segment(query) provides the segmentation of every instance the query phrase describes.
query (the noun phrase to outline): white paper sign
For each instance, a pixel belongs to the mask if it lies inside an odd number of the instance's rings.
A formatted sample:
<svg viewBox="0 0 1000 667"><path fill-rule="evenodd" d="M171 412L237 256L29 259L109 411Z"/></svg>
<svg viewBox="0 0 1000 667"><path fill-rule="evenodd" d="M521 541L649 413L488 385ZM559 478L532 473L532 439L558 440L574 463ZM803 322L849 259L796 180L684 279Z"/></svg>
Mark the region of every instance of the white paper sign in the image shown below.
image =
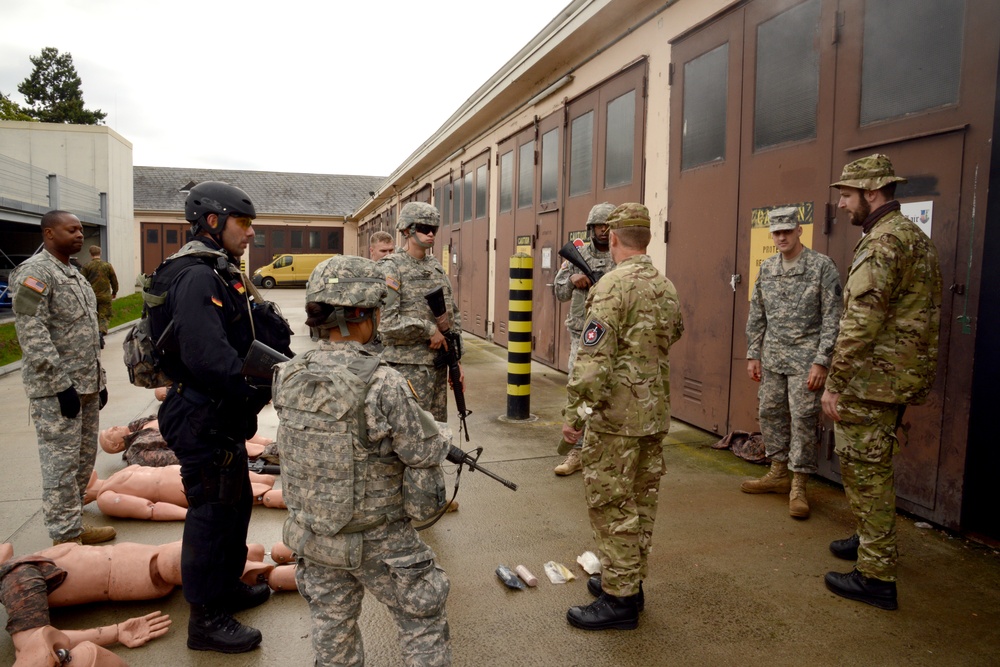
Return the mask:
<svg viewBox="0 0 1000 667"><path fill-rule="evenodd" d="M549 247L543 247L541 257L542 269L552 269L552 249Z"/></svg>
<svg viewBox="0 0 1000 667"><path fill-rule="evenodd" d="M931 237L932 225L933 201L925 201L921 202L901 203L901 213L913 222L929 237Z"/></svg>

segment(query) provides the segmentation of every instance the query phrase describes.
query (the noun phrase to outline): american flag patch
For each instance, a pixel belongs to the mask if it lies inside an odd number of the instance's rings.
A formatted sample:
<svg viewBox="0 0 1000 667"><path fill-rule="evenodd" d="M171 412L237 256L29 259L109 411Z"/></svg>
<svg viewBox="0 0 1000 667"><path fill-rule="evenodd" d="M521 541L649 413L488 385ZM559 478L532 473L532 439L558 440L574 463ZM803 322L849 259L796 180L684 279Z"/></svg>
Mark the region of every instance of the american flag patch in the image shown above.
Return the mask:
<svg viewBox="0 0 1000 667"><path fill-rule="evenodd" d="M398 292L400 287L399 281L393 277L387 275L386 280L386 285L391 289Z"/></svg>
<svg viewBox="0 0 1000 667"><path fill-rule="evenodd" d="M43 293L46 288L46 284L40 280L36 278L31 276L27 276L22 282L23 286L27 287L39 293L39 294Z"/></svg>
<svg viewBox="0 0 1000 667"><path fill-rule="evenodd" d="M218 298L213 296L211 299L212 303L217 306L221 308L223 306L222 301Z"/></svg>

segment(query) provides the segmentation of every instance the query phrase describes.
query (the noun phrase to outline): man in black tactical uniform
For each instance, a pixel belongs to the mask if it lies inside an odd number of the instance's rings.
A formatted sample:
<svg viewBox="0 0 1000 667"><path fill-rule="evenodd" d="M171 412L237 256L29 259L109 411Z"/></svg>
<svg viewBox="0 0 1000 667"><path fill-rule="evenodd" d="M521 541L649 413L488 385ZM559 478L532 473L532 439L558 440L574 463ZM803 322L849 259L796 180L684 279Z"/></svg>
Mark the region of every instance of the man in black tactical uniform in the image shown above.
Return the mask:
<svg viewBox="0 0 1000 667"><path fill-rule="evenodd" d="M246 541L252 506L245 439L256 432L256 415L269 399L271 393L248 384L240 370L254 338L259 336L243 277L236 265L254 236L252 220L257 214L245 191L222 182L204 182L192 187L184 205L193 238L154 273L150 290L145 294L154 341L159 341L162 367L173 383L158 413L161 432L180 461L182 478L190 507L184 526L181 566L184 594L192 609L188 628L188 648L236 654L254 649L262 640L261 632L234 619L231 614L264 603L270 595L266 584L248 586L240 581L247 554Z"/></svg>

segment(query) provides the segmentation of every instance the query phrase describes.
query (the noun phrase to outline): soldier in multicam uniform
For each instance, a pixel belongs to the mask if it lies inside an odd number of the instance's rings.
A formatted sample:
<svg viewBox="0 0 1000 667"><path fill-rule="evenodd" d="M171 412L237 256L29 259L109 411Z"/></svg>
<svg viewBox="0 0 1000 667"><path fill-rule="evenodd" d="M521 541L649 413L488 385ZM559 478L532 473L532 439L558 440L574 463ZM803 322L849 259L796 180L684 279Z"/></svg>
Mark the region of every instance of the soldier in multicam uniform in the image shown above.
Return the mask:
<svg viewBox="0 0 1000 667"><path fill-rule="evenodd" d="M825 575L826 586L835 594L888 610L897 609L896 570L895 489L892 458L899 446L897 435L906 405L921 403L930 392L936 375L942 284L937 252L930 238L900 212L900 203L894 199L896 184L907 180L896 176L888 156L877 154L846 164L840 180L830 186L840 188L839 207L850 213L852 225L862 226L864 234L856 245L844 292L844 311L822 402L823 412L835 422L835 450L839 458L844 488L857 524L856 535L831 543L830 550L839 557L857 561L854 571L845 574L830 572Z"/></svg>
<svg viewBox="0 0 1000 667"><path fill-rule="evenodd" d="M593 531L600 553L603 574L590 578L587 589L599 599L589 605L570 608L566 617L571 624L582 629L635 629L644 601L642 582L646 575L658 499L659 481L665 469L661 443L670 426L669 349L684 331L677 293L672 283L655 269L646 251L650 238L650 219L647 207L634 203L617 206L607 219L610 230L610 252L617 265L590 292L587 302L588 317L574 369L568 381L568 403L564 413L563 437L570 443L586 428L582 452L584 486Z"/></svg>
<svg viewBox="0 0 1000 667"><path fill-rule="evenodd" d="M557 299L562 302L571 301L565 324L570 336L570 349L567 372L572 373L580 343L580 339L586 320L585 304L591 285L590 280L568 261L564 261L554 279L554 289ZM594 206L589 213L586 225L589 235L589 242L578 248L581 255L593 271L603 274L611 270L615 265L608 248L608 227L605 221L615 206L605 202ZM582 469L580 458L581 441L569 451L566 460L554 468L555 474L563 476L570 475Z"/></svg>
<svg viewBox="0 0 1000 667"><path fill-rule="evenodd" d="M387 290L382 266L363 258L338 256L320 263L309 278L306 297L307 324L320 334L319 348L278 366L273 399L280 419L277 440L281 456L284 496L289 512L282 540L298 555L297 585L310 606L316 665L364 665L364 651L358 621L365 589L388 607L397 624L405 665L450 665L450 643L445 604L450 585L445 572L436 565L434 551L422 541L408 519L411 501L422 496L409 482L430 479L429 505L432 511L444 505L443 476L439 467L449 450L450 436L420 407L406 379L363 347L373 337Z"/></svg>
<svg viewBox="0 0 1000 667"><path fill-rule="evenodd" d="M98 413L108 400L104 370L101 366L96 299L88 282L69 262L70 255L81 250L84 231L78 217L66 211L50 211L41 218L44 250L19 265L11 275L16 332L23 354L22 376L37 434L43 491L43 516L49 535L55 544L66 542L98 543L115 538L114 528L85 526L82 521L83 496L96 460L99 419Z"/></svg>
<svg viewBox="0 0 1000 667"><path fill-rule="evenodd" d="M113 265L100 259L101 248L95 245L90 247L91 261L82 268L82 273L92 286L97 302L97 309L100 332L100 347L104 348L104 337L108 332L108 326L112 313L112 302L117 296L119 285Z"/></svg>
<svg viewBox="0 0 1000 667"><path fill-rule="evenodd" d="M838 330L842 295L837 268L830 258L801 244L802 231L797 207L784 207L769 211L769 229L778 252L763 262L754 286L746 328L748 355L747 371L751 379L761 383L759 391L759 416L767 455L771 462L770 471L759 479L745 481L740 488L745 493L789 493L789 514L796 518L808 518L810 511L806 494L807 477L817 470L817 431L821 396Z"/></svg>
<svg viewBox="0 0 1000 667"><path fill-rule="evenodd" d="M447 422L447 366L434 367L437 351L447 344L423 295L443 285L446 306L454 330L461 331L460 313L455 303L450 282L441 264L430 251L440 223L440 215L434 206L420 202L409 202L400 211L397 228L404 236L403 251L390 254L380 261L379 266L384 270L389 291L378 331L385 347L381 357L401 373L413 386L421 407L431 413L437 421Z"/></svg>

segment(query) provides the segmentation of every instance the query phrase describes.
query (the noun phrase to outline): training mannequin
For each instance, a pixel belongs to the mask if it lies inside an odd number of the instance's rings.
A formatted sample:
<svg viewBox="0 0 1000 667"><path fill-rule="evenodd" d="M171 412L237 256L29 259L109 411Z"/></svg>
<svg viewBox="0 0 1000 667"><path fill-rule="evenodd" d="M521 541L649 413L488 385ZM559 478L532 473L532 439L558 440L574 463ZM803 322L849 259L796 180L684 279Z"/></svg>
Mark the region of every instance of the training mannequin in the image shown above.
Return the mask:
<svg viewBox="0 0 1000 667"><path fill-rule="evenodd" d="M156 467L132 465L114 473L105 480L98 479L95 471L91 476L84 497L85 503L96 500L102 513L112 517L160 521L184 520L187 513L188 501L183 488L179 465ZM280 491L276 492L272 488L275 482L275 477L250 472L250 479L255 501L269 507L284 507Z"/></svg>
<svg viewBox="0 0 1000 667"><path fill-rule="evenodd" d="M169 448L159 429L158 420L152 416L135 419L127 425L109 427L100 431L98 440L102 450L110 454L122 453L122 458L129 464L152 466L174 465L179 463L177 457ZM249 458L254 459L264 454L266 446L274 444L272 439L256 434L245 442Z"/></svg>

